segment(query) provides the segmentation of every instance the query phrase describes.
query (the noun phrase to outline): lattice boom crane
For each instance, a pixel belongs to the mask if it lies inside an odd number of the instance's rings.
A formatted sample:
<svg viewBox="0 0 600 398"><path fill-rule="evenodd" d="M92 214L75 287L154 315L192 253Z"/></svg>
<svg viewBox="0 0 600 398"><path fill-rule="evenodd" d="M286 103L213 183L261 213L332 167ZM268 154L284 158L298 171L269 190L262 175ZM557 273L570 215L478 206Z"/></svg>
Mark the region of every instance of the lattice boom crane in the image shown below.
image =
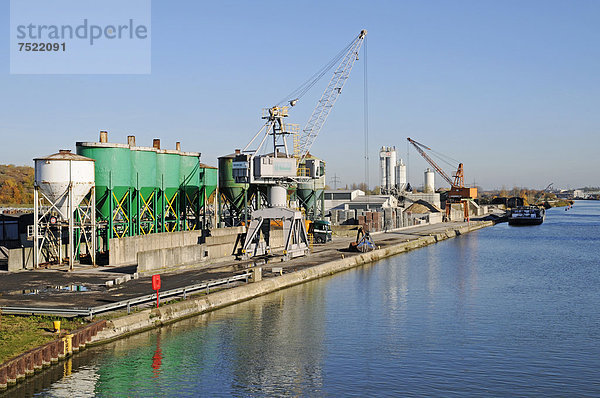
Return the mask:
<svg viewBox="0 0 600 398"><path fill-rule="evenodd" d="M305 127L300 134L299 141L299 151L300 163L302 163L310 150L343 88L355 63L367 32L363 29L350 45L342 60L336 69L327 87L322 95Z"/></svg>
<svg viewBox="0 0 600 398"><path fill-rule="evenodd" d="M430 150L432 149L410 138L407 138L408 142L412 144L421 156L437 171L440 176L446 180L451 187L449 194L449 198L456 198L471 199L477 197L477 188L469 188L464 186L464 174L463 163L459 163L458 167L455 173L453 174L454 180L451 179L448 175L424 150Z"/></svg>

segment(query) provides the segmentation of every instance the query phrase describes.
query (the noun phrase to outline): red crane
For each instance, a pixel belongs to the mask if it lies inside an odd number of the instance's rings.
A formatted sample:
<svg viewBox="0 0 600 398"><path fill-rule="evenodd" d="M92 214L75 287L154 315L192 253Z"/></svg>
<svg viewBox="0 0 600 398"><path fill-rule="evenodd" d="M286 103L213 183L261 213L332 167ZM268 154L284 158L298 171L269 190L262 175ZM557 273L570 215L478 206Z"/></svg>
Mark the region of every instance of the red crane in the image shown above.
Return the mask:
<svg viewBox="0 0 600 398"><path fill-rule="evenodd" d="M463 163L459 163L457 170L453 175L453 181L448 175L424 150L432 150L425 145L418 142L410 138L407 138L408 142L412 144L418 152L438 173L450 186L446 208L446 214L449 215L452 202L453 203L463 203L464 209L465 219L469 220L468 205L465 201L477 198L477 188L464 187L464 174Z"/></svg>

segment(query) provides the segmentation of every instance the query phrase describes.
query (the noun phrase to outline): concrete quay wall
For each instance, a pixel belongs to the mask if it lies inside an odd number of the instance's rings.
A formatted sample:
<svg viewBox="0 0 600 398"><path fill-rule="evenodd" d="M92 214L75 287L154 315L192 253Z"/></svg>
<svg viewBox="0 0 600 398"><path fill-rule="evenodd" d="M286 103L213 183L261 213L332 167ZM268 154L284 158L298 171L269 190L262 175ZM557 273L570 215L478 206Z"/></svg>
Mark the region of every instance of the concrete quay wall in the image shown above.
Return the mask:
<svg viewBox="0 0 600 398"><path fill-rule="evenodd" d="M241 245L240 234L244 232L243 226L234 228L226 228L230 231L215 230L216 233L204 238L204 243L174 247L160 248L149 250L141 251L137 253L137 272L142 275L151 273L168 271L191 266L195 267L209 264L215 260L232 259ZM270 240L271 248L276 249L282 248L284 239L282 230L276 230L271 232Z"/></svg>
<svg viewBox="0 0 600 398"><path fill-rule="evenodd" d="M173 248L184 246L191 246L201 244L203 239L208 239L226 236L237 235L244 232L243 227L230 227L232 228L211 229L209 237L203 238L203 231L200 230L169 232L110 239L109 244L110 248L109 253L109 264L113 265L120 264L135 264L137 260L137 256L139 252Z"/></svg>
<svg viewBox="0 0 600 398"><path fill-rule="evenodd" d="M435 233L402 243L365 253L347 256L340 254L340 259L304 269L277 277L267 279L241 286L190 299L158 308L144 310L137 313L108 321L106 327L94 337L91 344L99 344L186 318L247 300L279 290L326 276L414 249L422 247L450 238L476 230L493 225L491 221L475 222L468 225L455 229L444 230L440 228L440 232Z"/></svg>

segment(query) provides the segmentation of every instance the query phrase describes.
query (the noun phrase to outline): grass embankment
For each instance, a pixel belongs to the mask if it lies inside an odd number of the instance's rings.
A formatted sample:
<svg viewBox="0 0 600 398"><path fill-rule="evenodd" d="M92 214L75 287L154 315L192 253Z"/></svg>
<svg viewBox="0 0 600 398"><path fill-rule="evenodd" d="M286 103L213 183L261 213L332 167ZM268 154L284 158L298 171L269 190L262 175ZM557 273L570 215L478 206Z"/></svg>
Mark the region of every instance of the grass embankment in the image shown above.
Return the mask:
<svg viewBox="0 0 600 398"><path fill-rule="evenodd" d="M27 351L63 336L69 332L80 328L89 322L84 318L66 318L55 316L36 316L0 315L0 364ZM109 320L128 315L126 310L114 311L104 314L95 318L95 320L101 319L105 319ZM53 332L53 321L61 320L61 332L60 336ZM161 303L161 306L177 303L185 300L182 298L175 298ZM188 297L207 295L205 291L188 294ZM226 289L226 287L215 287L210 290L211 293ZM136 312L141 310L141 308L132 308L132 312Z"/></svg>
<svg viewBox="0 0 600 398"><path fill-rule="evenodd" d="M65 318L54 316L31 316L1 315L0 322L0 363L1 363L29 350L38 347L59 337L53 330L53 321L57 320L61 320L61 337L68 332L79 328L84 324L88 322L82 318Z"/></svg>

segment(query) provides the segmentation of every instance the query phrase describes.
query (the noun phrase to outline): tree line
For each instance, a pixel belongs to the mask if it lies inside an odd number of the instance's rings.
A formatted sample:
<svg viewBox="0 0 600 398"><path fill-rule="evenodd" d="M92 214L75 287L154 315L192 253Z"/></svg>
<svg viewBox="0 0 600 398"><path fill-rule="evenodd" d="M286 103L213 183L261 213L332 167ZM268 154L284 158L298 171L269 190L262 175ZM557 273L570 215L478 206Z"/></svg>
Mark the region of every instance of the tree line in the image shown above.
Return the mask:
<svg viewBox="0 0 600 398"><path fill-rule="evenodd" d="M33 205L34 168L27 166L4 165L0 165L0 204L5 205Z"/></svg>

